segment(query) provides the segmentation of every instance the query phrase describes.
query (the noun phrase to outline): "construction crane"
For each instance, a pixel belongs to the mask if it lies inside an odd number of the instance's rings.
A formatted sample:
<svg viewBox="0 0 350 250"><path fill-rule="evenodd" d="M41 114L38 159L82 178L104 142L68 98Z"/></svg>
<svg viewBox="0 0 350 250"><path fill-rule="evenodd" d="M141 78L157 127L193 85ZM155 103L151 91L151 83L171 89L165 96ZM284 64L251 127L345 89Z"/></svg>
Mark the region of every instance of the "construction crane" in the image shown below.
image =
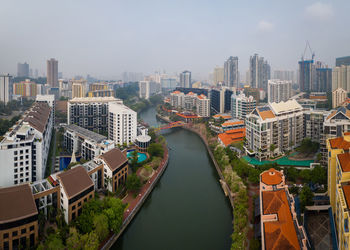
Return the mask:
<svg viewBox="0 0 350 250"><path fill-rule="evenodd" d="M308 47L312 56L312 60L314 60L315 54L312 50L309 41L308 43L308 39L306 42L306 46L305 47L304 52L301 58L302 60L303 62L304 60L305 55L306 53Z"/></svg>

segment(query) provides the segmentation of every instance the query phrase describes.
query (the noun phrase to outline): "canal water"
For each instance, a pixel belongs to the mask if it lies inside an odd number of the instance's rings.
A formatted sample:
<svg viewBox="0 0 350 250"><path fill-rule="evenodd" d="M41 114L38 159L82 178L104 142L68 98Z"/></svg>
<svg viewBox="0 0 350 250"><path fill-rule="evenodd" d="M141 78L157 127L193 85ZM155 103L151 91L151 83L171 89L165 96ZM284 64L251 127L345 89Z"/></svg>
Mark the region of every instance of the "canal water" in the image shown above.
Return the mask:
<svg viewBox="0 0 350 250"><path fill-rule="evenodd" d="M218 176L206 150L205 146L197 135L180 128L175 128L162 132L168 142L170 157L168 167L147 200L112 249L125 250L185 250L189 249L212 250L230 249L232 229L232 212L229 201L224 195L218 180ZM155 117L156 112L154 108L150 108L139 115L141 118L151 126L157 126L161 124Z"/></svg>

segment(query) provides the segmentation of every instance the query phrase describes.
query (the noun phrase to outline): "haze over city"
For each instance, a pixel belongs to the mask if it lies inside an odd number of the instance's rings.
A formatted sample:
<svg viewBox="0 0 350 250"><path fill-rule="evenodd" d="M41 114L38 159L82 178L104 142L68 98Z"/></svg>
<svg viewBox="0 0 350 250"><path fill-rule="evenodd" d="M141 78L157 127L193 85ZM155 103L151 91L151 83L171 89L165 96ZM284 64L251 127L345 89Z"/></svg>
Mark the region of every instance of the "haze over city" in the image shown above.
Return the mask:
<svg viewBox="0 0 350 250"><path fill-rule="evenodd" d="M54 1L14 1L6 0L1 3L0 14L0 28L1 32L0 45L0 72L15 74L17 62L28 62L33 69L38 69L40 75L46 72L46 60L52 57L59 61L59 70L66 77L88 74L105 79L118 79L124 71L151 73L157 70L165 70L170 73L179 73L186 69L191 70L194 78L206 80L216 65L222 66L224 61L231 55L239 57L239 70L243 77L248 67L249 57L255 53L264 57L271 65L272 69L286 69L295 70L305 47L305 41L309 41L317 59L333 67L336 57L350 54L348 43L350 36L347 25L350 20L348 13L350 6L349 1L216 1Z"/></svg>

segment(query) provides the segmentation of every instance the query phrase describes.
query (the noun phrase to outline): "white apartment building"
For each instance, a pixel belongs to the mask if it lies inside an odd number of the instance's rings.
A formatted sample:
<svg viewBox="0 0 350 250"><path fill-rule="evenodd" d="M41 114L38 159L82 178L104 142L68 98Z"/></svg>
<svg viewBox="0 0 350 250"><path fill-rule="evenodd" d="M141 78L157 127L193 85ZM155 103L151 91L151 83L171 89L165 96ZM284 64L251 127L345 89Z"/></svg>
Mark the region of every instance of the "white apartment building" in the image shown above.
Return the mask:
<svg viewBox="0 0 350 250"><path fill-rule="evenodd" d="M270 103L265 106L255 108L253 112L248 115L245 120L246 125L247 153L251 154L255 154L257 158L261 161L273 156L281 154L288 150L291 150L300 144L303 138L303 108L295 99L284 102L276 103Z"/></svg>
<svg viewBox="0 0 350 250"><path fill-rule="evenodd" d="M318 110L308 109L310 110L305 110L303 111L304 131L304 138L310 138L312 141L320 143L322 142L324 132L323 129L324 122L330 113L329 111L322 110Z"/></svg>
<svg viewBox="0 0 350 250"><path fill-rule="evenodd" d="M341 88L347 91L350 91L350 66L348 65L342 65L338 67L334 67L332 71L332 89L333 91L339 88Z"/></svg>
<svg viewBox="0 0 350 250"><path fill-rule="evenodd" d="M73 124L65 126L64 141L64 145L68 152L73 153L80 154L86 160L92 160L94 157L104 153L114 148L115 146L114 142L110 140L107 140L107 137L96 133Z"/></svg>
<svg viewBox="0 0 350 250"><path fill-rule="evenodd" d="M47 103L42 103L36 102L22 117L2 138L0 142L0 156L1 162L0 167L1 171L0 180L0 186L7 186L20 184L40 180L44 177L53 126L53 121L52 110Z"/></svg>
<svg viewBox="0 0 350 250"><path fill-rule="evenodd" d="M129 144L133 142L137 135L137 113L131 109L124 105L116 102L114 103L110 103L109 108L108 134L108 138L113 141L117 144L121 145L125 143Z"/></svg>
<svg viewBox="0 0 350 250"><path fill-rule="evenodd" d="M11 77L8 73L7 75L0 75L0 101L5 103L6 104L11 100L13 91L12 80L12 75Z"/></svg>
<svg viewBox="0 0 350 250"><path fill-rule="evenodd" d="M68 124L75 124L79 126L92 131L95 130L100 133L102 132L107 133L108 129L108 117L109 107L110 103L115 102L121 104L123 103L122 100L111 97L86 97L82 98L74 98L68 101L67 108L67 118Z"/></svg>
<svg viewBox="0 0 350 250"><path fill-rule="evenodd" d="M332 108L335 108L339 106L346 100L347 96L347 91L341 88L338 88L332 92Z"/></svg>
<svg viewBox="0 0 350 250"><path fill-rule="evenodd" d="M149 81L139 81L139 97L148 100L150 97L158 92L159 92L160 84L155 83L157 82Z"/></svg>
<svg viewBox="0 0 350 250"><path fill-rule="evenodd" d="M283 101L287 101L292 95L292 82L290 81L274 79L275 80L268 80L268 102L275 102L277 103Z"/></svg>
<svg viewBox="0 0 350 250"><path fill-rule="evenodd" d="M234 93L231 97L231 112L232 118L243 119L251 112L256 108L256 101L252 96L246 97L244 93L239 93L241 94L237 95Z"/></svg>
<svg viewBox="0 0 350 250"><path fill-rule="evenodd" d="M197 96L196 105L196 112L198 116L203 117L210 117L210 99L204 95L202 94Z"/></svg>

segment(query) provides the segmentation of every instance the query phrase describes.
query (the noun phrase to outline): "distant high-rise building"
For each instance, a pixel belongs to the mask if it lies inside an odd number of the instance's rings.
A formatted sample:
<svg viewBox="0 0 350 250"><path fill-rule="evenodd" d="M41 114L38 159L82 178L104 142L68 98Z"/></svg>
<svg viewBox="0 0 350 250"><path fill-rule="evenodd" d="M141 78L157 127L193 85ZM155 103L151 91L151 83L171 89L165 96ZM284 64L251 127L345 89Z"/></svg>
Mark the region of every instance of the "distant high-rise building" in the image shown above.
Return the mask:
<svg viewBox="0 0 350 250"><path fill-rule="evenodd" d="M332 90L336 90L337 88L341 88L347 91L348 92L350 92L350 65L348 66L346 65L342 65L338 67L334 67L332 73Z"/></svg>
<svg viewBox="0 0 350 250"><path fill-rule="evenodd" d="M25 62L26 63L21 64L23 63L18 63L17 66L17 76L20 77L29 77L29 64Z"/></svg>
<svg viewBox="0 0 350 250"><path fill-rule="evenodd" d="M52 87L58 87L58 61L53 58L49 59L51 60L47 60L47 84L48 84Z"/></svg>
<svg viewBox="0 0 350 250"><path fill-rule="evenodd" d="M291 70L274 70L273 79L277 79L281 80L292 81L292 83L294 83L296 82L295 71Z"/></svg>
<svg viewBox="0 0 350 250"><path fill-rule="evenodd" d="M236 87L236 89L239 85L239 81L238 64L238 57L233 57L231 56L225 61L224 66L224 80L225 86L232 87Z"/></svg>
<svg viewBox="0 0 350 250"><path fill-rule="evenodd" d="M147 99L159 91L159 87L157 86L161 85L155 82L149 81L139 81L139 97L142 98Z"/></svg>
<svg viewBox="0 0 350 250"><path fill-rule="evenodd" d="M13 85L13 93L14 95L18 95L26 97L34 97L38 94L37 91L37 85L35 82L31 82L29 79L25 79L27 80L21 82L15 83Z"/></svg>
<svg viewBox="0 0 350 250"><path fill-rule="evenodd" d="M237 95L234 93L231 98L231 112L232 118L245 119L246 116L256 108L256 101L252 96L246 97L244 93L239 93L241 94Z"/></svg>
<svg viewBox="0 0 350 250"><path fill-rule="evenodd" d="M332 92L332 108L335 108L339 106L344 102L347 97L347 91L346 91L340 87Z"/></svg>
<svg viewBox="0 0 350 250"><path fill-rule="evenodd" d="M34 77L37 78L38 78L39 74L38 73L38 69L35 69Z"/></svg>
<svg viewBox="0 0 350 250"><path fill-rule="evenodd" d="M74 80L72 84L72 98L78 98L85 97L87 93L86 81L84 80Z"/></svg>
<svg viewBox="0 0 350 250"><path fill-rule="evenodd" d="M291 81L273 80L269 80L268 83L268 102L274 102L278 103L282 101L286 101L290 98L292 94L291 87L292 83Z"/></svg>
<svg viewBox="0 0 350 250"><path fill-rule="evenodd" d="M143 78L143 73L127 72L123 72L122 77L123 82L127 83L128 82L137 82L143 80L144 76Z"/></svg>
<svg viewBox="0 0 350 250"><path fill-rule="evenodd" d="M315 72L314 68L315 68L314 64L314 60L303 60L299 61L299 85L300 91L305 92L309 92L311 91L315 76L314 72Z"/></svg>
<svg viewBox="0 0 350 250"><path fill-rule="evenodd" d="M254 88L260 88L266 91L267 91L267 83L270 78L271 74L271 70L270 66L267 61L265 61L263 57L259 57L258 54L253 54L255 55L250 57L250 75L249 73L250 79L250 86Z"/></svg>
<svg viewBox="0 0 350 250"><path fill-rule="evenodd" d="M186 88L190 88L192 87L191 76L191 72L189 71L185 71L181 73L180 74L180 86Z"/></svg>
<svg viewBox="0 0 350 250"><path fill-rule="evenodd" d="M224 68L222 67L216 67L215 69L214 67L213 78L213 83L216 84L224 82Z"/></svg>
<svg viewBox="0 0 350 250"><path fill-rule="evenodd" d="M343 65L350 66L350 56L345 56L347 57L342 57L336 58L336 67L339 67Z"/></svg>
<svg viewBox="0 0 350 250"><path fill-rule="evenodd" d="M0 75L0 101L5 103L6 105L11 99L13 91L12 88L12 75L11 77L8 73L7 75Z"/></svg>
<svg viewBox="0 0 350 250"><path fill-rule="evenodd" d="M332 69L330 68L316 68L316 88L312 91L321 92L331 92L332 90Z"/></svg>

